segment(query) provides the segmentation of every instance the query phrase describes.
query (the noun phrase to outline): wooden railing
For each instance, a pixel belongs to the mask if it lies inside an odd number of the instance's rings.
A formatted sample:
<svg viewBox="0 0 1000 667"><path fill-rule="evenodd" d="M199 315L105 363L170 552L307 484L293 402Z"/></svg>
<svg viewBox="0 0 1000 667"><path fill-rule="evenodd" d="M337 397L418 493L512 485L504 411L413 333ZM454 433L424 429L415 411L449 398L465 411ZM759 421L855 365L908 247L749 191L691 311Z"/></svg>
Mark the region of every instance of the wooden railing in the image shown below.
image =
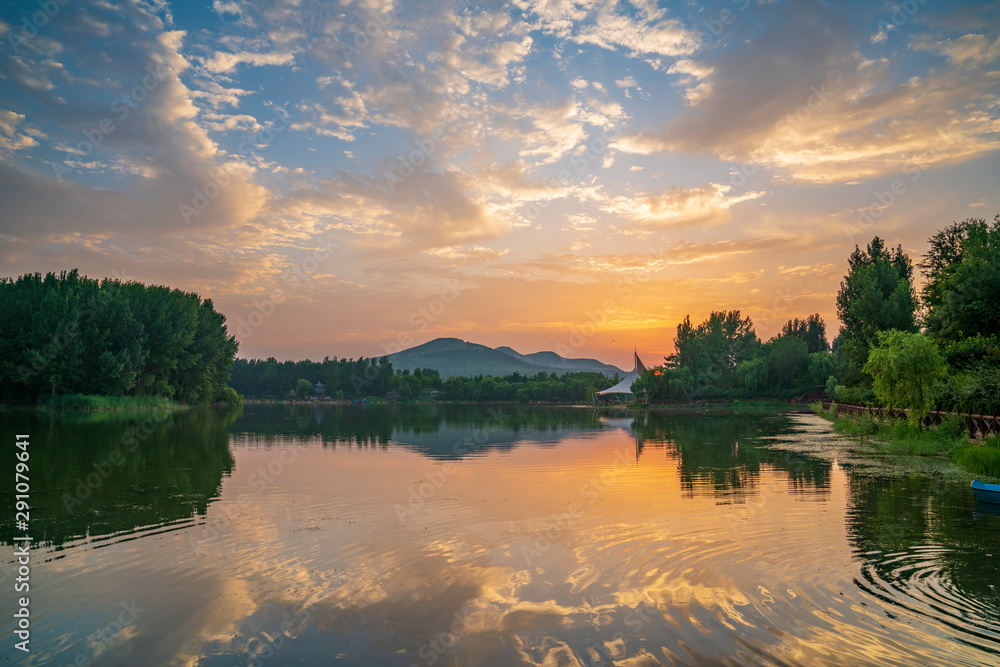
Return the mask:
<svg viewBox="0 0 1000 667"><path fill-rule="evenodd" d="M923 425L927 427L940 425L946 417L952 416L964 419L970 438L984 437L1000 434L1000 417L996 414L982 414L958 412L931 411L923 420ZM854 416L868 415L880 421L890 421L902 419L908 419L908 411L904 409L875 407L855 404L837 403L838 413L844 413ZM829 410L832 403L828 401L822 401L824 410Z"/></svg>

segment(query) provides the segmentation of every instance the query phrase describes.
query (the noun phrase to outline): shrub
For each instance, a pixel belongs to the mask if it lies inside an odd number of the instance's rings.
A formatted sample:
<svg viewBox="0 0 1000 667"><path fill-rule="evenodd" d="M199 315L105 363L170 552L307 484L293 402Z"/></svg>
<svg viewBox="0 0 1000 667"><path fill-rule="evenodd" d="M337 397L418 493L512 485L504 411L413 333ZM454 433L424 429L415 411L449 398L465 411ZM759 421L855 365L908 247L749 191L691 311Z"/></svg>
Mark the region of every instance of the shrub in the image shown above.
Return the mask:
<svg viewBox="0 0 1000 667"><path fill-rule="evenodd" d="M829 375L826 381L826 391L828 398L832 401L836 399L836 393L838 385L838 381L836 377L832 375Z"/></svg>
<svg viewBox="0 0 1000 667"><path fill-rule="evenodd" d="M871 390L862 386L850 387L840 385L836 387L835 398L842 403L865 404L870 402L873 398L873 394Z"/></svg>
<svg viewBox="0 0 1000 667"><path fill-rule="evenodd" d="M965 439L967 432L966 423L963 418L956 416L946 416L938 427L937 432L942 438L949 438L955 440Z"/></svg>
<svg viewBox="0 0 1000 667"><path fill-rule="evenodd" d="M215 399L215 403L224 403L237 408L242 406L243 402L243 397L238 394L232 387L224 386Z"/></svg>

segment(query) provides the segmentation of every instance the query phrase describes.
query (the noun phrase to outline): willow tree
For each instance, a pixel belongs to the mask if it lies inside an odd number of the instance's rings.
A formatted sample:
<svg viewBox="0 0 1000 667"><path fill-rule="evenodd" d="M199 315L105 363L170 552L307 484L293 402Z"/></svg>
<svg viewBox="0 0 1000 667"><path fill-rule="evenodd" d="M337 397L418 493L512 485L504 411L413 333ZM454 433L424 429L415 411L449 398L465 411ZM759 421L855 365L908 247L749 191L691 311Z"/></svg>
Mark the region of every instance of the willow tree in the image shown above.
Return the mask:
<svg viewBox="0 0 1000 667"><path fill-rule="evenodd" d="M927 335L894 330L878 332L878 346L872 349L863 370L873 377L872 390L882 406L908 409L910 423L920 425L933 406L935 385L947 376L947 366L935 343Z"/></svg>

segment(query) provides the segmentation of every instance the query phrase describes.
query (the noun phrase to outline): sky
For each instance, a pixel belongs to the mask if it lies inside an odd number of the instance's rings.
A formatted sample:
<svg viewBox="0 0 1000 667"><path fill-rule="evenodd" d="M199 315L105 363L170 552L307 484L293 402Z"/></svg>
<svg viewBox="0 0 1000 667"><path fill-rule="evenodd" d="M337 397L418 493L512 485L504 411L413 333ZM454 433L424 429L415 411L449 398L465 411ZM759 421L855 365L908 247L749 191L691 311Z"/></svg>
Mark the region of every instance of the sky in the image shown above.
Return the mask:
<svg viewBox="0 0 1000 667"><path fill-rule="evenodd" d="M86 275L169 285L211 298L240 342L239 356L287 359L376 356L445 336L531 353L545 349L631 368L634 347L648 366L662 361L684 316L700 322L714 310L741 310L766 340L789 318L821 313L832 337L839 327L834 300L851 251L877 234L918 261L931 234L954 221L1000 213L1000 2L823 2L804 0L690 2L547 0L469 3L378 0L215 2L39 0L3 4L0 13L0 276L78 268Z"/></svg>

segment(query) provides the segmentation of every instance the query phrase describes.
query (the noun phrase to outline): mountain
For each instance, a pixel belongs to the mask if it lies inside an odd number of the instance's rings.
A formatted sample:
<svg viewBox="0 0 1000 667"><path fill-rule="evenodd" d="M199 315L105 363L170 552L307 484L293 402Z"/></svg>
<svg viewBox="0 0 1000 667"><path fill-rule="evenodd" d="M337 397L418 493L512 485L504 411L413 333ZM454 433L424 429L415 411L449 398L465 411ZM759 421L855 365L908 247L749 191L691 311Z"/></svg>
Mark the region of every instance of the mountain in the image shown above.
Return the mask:
<svg viewBox="0 0 1000 667"><path fill-rule="evenodd" d="M602 363L594 359L571 359L565 358L552 351L545 351L528 354L521 354L506 345L494 349L533 365L549 368L566 369L562 372L576 372L587 371L603 373L611 377L616 373L623 377L622 370L614 366Z"/></svg>
<svg viewBox="0 0 1000 667"><path fill-rule="evenodd" d="M616 372L621 378L626 374L620 368L591 359L568 359L549 351L523 355L509 347L503 346L496 349L455 338L440 338L403 351L388 355L395 369L433 368L438 370L442 377L487 375L500 376L517 372L523 375L533 375L540 372L561 374L573 372L600 372L611 378Z"/></svg>

